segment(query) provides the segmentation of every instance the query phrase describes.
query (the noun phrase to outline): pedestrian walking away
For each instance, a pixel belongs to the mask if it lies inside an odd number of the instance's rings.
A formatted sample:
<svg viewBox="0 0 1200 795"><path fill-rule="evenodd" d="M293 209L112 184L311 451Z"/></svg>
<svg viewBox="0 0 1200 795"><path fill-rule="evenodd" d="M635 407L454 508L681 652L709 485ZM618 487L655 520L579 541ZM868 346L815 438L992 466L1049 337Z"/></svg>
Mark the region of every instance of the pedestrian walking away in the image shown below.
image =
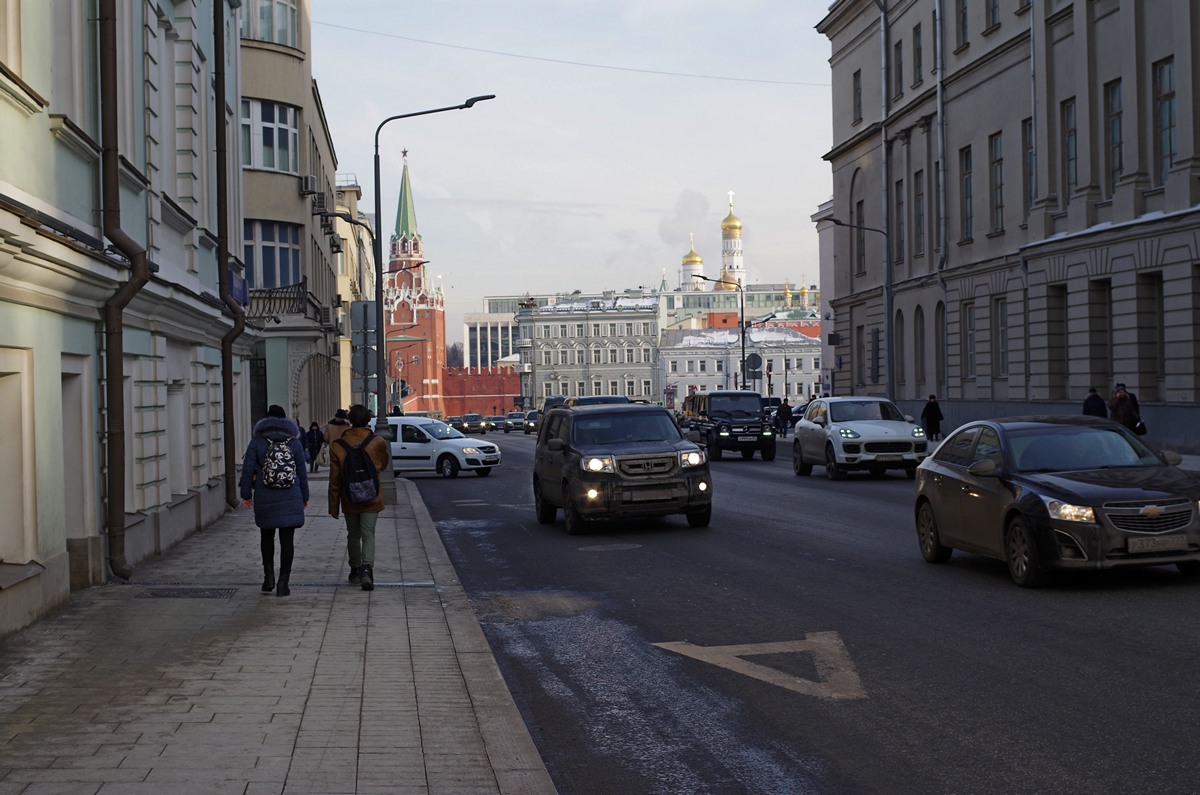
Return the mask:
<svg viewBox="0 0 1200 795"><path fill-rule="evenodd" d="M1091 387L1083 402L1082 411L1083 415L1089 415L1104 418L1108 418L1108 408L1103 398L1099 395L1098 391L1095 387Z"/></svg>
<svg viewBox="0 0 1200 795"><path fill-rule="evenodd" d="M324 435L317 422L313 421L304 436L304 442L306 453L310 466L310 471L314 473L319 472L319 459L322 448L324 444Z"/></svg>
<svg viewBox="0 0 1200 795"><path fill-rule="evenodd" d="M940 426L944 416L941 411L936 396L931 393L920 417L928 439L934 441L940 440L942 437Z"/></svg>
<svg viewBox="0 0 1200 795"><path fill-rule="evenodd" d="M1140 434L1145 434L1145 427L1141 420L1139 403L1135 395L1128 391L1124 383L1116 383L1112 397L1108 402L1109 418Z"/></svg>
<svg viewBox="0 0 1200 795"><path fill-rule="evenodd" d="M244 508L253 508L256 524L260 529L260 546L264 575L262 591L269 594L273 589L279 598L289 595L290 574L293 562L295 530L304 524L309 490L299 427L289 419L281 406L273 405L268 408L267 416L257 423L243 459L240 492ZM274 567L274 539L277 530L280 544L280 564L277 578Z"/></svg>
<svg viewBox="0 0 1200 795"><path fill-rule="evenodd" d="M792 426L792 410L785 396L778 407L776 417L778 431L782 438L786 438L788 429Z"/></svg>
<svg viewBox="0 0 1200 795"><path fill-rule="evenodd" d="M346 519L348 556L350 568L349 583L359 583L364 591L374 590L373 568L375 545L375 529L378 517L384 506L384 497L379 486L378 473L391 465L391 449L386 439L375 435L368 427L372 414L366 406L357 404L350 408L348 415L349 427L330 447L330 463L328 497L330 515L336 519L343 512ZM368 481L373 478L374 483L373 498Z"/></svg>

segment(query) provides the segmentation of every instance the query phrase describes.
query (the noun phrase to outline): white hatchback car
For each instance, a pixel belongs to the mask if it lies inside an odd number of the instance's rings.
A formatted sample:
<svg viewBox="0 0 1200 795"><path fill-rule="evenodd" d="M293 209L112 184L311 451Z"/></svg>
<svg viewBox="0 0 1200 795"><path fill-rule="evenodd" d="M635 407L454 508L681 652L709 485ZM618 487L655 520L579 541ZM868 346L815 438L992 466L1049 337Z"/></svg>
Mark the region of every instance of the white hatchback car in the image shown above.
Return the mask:
<svg viewBox="0 0 1200 795"><path fill-rule="evenodd" d="M388 416L387 420L393 431L391 449L394 473L398 476L412 472L436 472L447 478L455 478L460 471L473 471L479 476L487 476L494 467L500 465L502 456L499 447L492 443L468 437L443 422L429 417L415 416Z"/></svg>
<svg viewBox="0 0 1200 795"><path fill-rule="evenodd" d="M875 477L881 476L889 469L903 469L910 479L915 477L916 466L928 455L928 442L924 429L916 424L912 416L905 415L889 400L877 397L831 397L812 400L795 426L793 445L793 470L798 477L810 475L814 464L824 464L827 476L832 480L842 480L850 470L867 470Z"/></svg>

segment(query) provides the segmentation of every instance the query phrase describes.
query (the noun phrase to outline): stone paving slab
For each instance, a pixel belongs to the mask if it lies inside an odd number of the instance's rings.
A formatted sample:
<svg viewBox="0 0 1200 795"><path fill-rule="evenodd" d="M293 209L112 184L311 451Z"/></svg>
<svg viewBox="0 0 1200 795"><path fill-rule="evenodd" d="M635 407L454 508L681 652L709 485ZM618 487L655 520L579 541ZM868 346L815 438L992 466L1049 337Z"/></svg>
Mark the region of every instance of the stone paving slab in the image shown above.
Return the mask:
<svg viewBox="0 0 1200 795"><path fill-rule="evenodd" d="M348 585L344 522L325 515L324 482L317 475L304 527L297 531L291 597L262 594L257 534L251 512L239 508L155 560L139 564L131 581L74 593L67 608L0 642L0 795L187 793L255 795L388 793L392 795L549 795L556 790L513 702L428 513L410 481L395 481L396 500L379 517L374 592Z"/></svg>

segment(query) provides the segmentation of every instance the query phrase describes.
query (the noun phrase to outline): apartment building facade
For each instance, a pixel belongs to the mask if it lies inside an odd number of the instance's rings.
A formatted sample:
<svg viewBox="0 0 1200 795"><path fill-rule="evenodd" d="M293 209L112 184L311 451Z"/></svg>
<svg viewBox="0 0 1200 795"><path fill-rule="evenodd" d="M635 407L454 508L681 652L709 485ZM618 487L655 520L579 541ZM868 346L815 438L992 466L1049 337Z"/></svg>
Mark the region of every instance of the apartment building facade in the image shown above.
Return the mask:
<svg viewBox="0 0 1200 795"><path fill-rule="evenodd" d="M955 419L1062 410L1074 413L1090 385L1108 393L1118 380L1138 394L1151 428L1177 427L1194 413L1200 378L1200 164L1194 76L1200 13L1197 4L1167 0L915 0L878 5L870 0L838 0L817 26L831 41L834 147L825 155L833 170L833 200L813 216L822 237L822 281L830 314L828 358L839 393L886 394L912 410L930 392L943 397ZM1186 448L1200 449L1200 429L1175 441Z"/></svg>

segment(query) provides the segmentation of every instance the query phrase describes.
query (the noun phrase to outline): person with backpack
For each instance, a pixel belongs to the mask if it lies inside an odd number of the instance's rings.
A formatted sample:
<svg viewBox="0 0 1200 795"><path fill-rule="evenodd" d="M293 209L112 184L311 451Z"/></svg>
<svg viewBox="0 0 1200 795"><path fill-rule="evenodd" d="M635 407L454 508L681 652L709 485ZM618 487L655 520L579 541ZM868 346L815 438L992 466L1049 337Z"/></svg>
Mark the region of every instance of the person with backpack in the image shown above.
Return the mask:
<svg viewBox="0 0 1200 795"><path fill-rule="evenodd" d="M243 506L254 509L255 523L260 529L260 545L264 574L262 593L270 593L273 589L279 598L290 594L289 582L294 555L294 536L296 528L304 524L309 494L307 474L299 427L289 419L281 405L271 405L265 417L255 425L252 438L244 455L240 487ZM276 529L280 536L280 564L278 578L274 569L274 540Z"/></svg>
<svg viewBox="0 0 1200 795"><path fill-rule="evenodd" d="M372 413L365 405L357 404L350 408L348 415L350 427L330 446L329 483L329 514L336 519L343 512L346 518L348 555L350 567L349 583L361 585L362 591L374 590L373 567L376 522L385 504L377 473L392 465L390 445L384 438L375 435L368 427Z"/></svg>

